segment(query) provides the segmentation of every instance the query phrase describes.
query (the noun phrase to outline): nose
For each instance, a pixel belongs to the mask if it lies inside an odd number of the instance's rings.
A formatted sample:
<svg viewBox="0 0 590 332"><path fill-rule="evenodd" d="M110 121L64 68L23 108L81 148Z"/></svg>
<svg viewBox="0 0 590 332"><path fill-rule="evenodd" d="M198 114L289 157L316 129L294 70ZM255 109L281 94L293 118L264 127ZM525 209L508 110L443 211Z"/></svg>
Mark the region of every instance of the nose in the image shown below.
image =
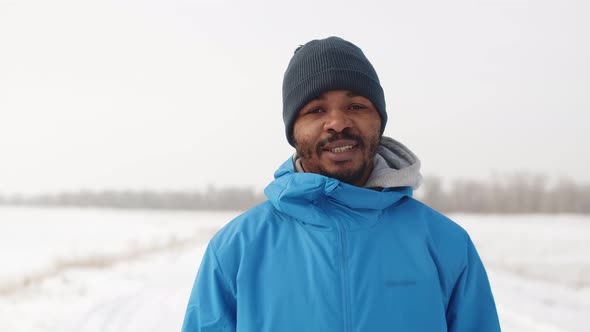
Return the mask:
<svg viewBox="0 0 590 332"><path fill-rule="evenodd" d="M339 110L334 110L329 112L328 110L326 120L324 124L324 130L329 131L341 132L348 128L352 127L352 122L350 118L343 112Z"/></svg>

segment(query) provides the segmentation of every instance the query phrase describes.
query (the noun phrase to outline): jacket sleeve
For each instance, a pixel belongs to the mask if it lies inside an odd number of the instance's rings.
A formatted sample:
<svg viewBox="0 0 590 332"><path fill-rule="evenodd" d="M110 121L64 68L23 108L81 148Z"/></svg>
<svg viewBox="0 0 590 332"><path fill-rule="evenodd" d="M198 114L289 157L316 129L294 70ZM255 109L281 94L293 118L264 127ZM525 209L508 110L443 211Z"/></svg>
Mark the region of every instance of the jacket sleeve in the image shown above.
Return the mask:
<svg viewBox="0 0 590 332"><path fill-rule="evenodd" d="M235 293L223 272L218 259L211 244L210 244L204 255L192 290L183 323L182 332L231 332L235 331L236 314L236 306Z"/></svg>
<svg viewBox="0 0 590 332"><path fill-rule="evenodd" d="M459 277L454 286L447 310L446 314L448 327L448 331L453 332L471 331L486 332L495 332L500 331L500 326L495 304L486 272L482 262L470 238L468 236L466 259L466 263Z"/></svg>

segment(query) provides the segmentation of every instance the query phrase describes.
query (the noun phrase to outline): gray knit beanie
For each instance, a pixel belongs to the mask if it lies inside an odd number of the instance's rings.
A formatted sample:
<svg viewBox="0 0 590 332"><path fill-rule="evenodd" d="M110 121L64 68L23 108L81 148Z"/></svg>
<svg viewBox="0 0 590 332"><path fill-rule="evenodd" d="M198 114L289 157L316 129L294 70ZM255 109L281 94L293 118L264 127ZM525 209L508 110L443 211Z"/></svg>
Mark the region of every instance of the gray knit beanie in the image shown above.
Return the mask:
<svg viewBox="0 0 590 332"><path fill-rule="evenodd" d="M367 98L373 103L381 117L381 134L383 133L387 120L384 93L375 70L360 48L349 42L337 37L330 37L325 39L311 41L297 48L290 62L284 75L282 92L283 98L283 117L287 138L290 144L294 146L293 133L293 126L297 115L303 106L323 93L332 90L349 90Z"/></svg>

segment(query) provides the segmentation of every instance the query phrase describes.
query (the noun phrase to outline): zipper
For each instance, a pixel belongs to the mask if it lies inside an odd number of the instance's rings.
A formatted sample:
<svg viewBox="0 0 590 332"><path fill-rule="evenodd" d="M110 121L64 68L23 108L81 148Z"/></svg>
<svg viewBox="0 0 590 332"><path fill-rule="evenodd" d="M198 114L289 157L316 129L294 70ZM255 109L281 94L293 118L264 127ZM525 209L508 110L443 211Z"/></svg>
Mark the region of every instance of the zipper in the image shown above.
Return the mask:
<svg viewBox="0 0 590 332"><path fill-rule="evenodd" d="M348 261L346 253L347 242L346 233L342 226L338 224L338 220L336 222L338 225L341 259L341 280L343 296L344 329L344 332L349 332L352 330L351 321L351 309L349 284L348 267Z"/></svg>

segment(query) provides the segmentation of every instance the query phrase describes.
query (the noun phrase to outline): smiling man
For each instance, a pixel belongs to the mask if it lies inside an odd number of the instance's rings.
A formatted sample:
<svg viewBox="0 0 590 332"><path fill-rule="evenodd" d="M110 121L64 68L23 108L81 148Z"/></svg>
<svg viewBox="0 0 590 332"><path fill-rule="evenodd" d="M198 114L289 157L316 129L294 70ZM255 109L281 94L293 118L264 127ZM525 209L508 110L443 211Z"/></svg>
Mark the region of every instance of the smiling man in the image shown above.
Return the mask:
<svg viewBox="0 0 590 332"><path fill-rule="evenodd" d="M283 83L283 116L287 139L297 152L275 172L275 180L264 190L268 200L234 219L213 237L204 255L189 301L182 332L226 331L253 332L284 332L467 331L490 332L500 331L495 305L484 267L467 233L451 220L412 198L412 193L421 183L419 159L402 144L382 135L387 121L384 93L374 68L357 45L336 37L311 41L296 50L285 73Z"/></svg>

